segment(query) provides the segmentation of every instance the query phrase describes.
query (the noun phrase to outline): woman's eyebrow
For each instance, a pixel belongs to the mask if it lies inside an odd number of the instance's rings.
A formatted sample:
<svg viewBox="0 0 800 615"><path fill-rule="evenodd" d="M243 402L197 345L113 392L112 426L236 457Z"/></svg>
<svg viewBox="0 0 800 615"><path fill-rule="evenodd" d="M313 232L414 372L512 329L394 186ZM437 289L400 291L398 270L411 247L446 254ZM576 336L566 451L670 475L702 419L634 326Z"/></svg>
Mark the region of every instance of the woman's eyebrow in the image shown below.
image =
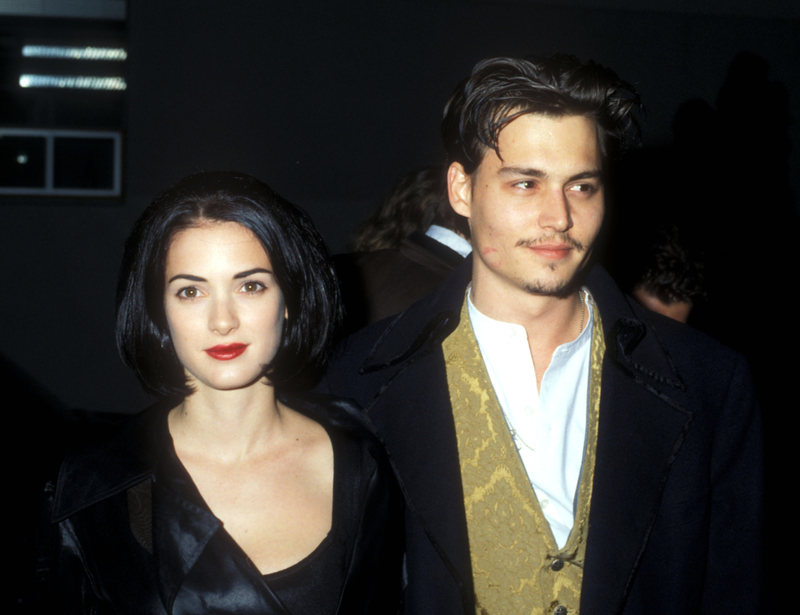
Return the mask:
<svg viewBox="0 0 800 615"><path fill-rule="evenodd" d="M206 282L207 280L201 277L187 274L179 274L172 277L168 282L168 284L177 279L185 279L190 281L201 282Z"/></svg>
<svg viewBox="0 0 800 615"><path fill-rule="evenodd" d="M238 279L242 278L247 277L256 273L261 273L272 274L273 272L267 269L263 268L255 268L253 269L238 273L234 275L234 279Z"/></svg>

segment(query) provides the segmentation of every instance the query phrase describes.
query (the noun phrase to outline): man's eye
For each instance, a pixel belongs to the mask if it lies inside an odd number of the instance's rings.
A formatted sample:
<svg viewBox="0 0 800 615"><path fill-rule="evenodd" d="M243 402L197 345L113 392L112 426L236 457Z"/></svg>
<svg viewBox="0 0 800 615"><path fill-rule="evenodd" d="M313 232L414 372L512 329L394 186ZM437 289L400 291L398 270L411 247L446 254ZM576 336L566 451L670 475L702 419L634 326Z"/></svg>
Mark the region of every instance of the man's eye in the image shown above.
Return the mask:
<svg viewBox="0 0 800 615"><path fill-rule="evenodd" d="M596 187L592 184L577 184L570 187L570 191L582 193L586 194L590 194L596 191Z"/></svg>
<svg viewBox="0 0 800 615"><path fill-rule="evenodd" d="M524 180L519 182L518 182L514 185L517 187L526 190L533 189L536 185L535 181L529 180Z"/></svg>

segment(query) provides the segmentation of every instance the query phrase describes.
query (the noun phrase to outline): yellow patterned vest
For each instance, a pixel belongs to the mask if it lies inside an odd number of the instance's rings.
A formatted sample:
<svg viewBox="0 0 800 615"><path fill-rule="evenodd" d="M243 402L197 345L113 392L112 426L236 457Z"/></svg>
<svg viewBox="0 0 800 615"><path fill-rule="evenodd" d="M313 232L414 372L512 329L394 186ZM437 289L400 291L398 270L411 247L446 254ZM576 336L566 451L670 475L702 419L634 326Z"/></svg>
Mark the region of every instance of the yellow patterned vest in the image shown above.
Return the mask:
<svg viewBox="0 0 800 615"><path fill-rule="evenodd" d="M476 610L479 615L565 614L578 613L593 479L600 395L602 360L605 346L599 314L595 305L591 357L590 396L585 455L579 488L575 522L564 549L559 550L515 446L483 361L464 302L459 326L443 343L449 390L456 427L476 599Z"/></svg>

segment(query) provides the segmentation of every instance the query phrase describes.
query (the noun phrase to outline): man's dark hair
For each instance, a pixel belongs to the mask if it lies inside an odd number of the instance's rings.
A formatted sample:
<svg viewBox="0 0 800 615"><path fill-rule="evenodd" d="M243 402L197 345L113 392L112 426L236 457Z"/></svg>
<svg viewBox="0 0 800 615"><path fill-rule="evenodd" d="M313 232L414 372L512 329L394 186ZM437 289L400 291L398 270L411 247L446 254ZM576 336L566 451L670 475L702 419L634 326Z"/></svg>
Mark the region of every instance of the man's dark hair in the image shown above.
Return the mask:
<svg viewBox="0 0 800 615"><path fill-rule="evenodd" d="M396 184L380 206L366 219L357 225L348 246L349 251L370 251L399 248L402 240L415 231L424 233L430 226L440 208L442 175L442 169L438 166L429 166L409 173Z"/></svg>
<svg viewBox="0 0 800 615"><path fill-rule="evenodd" d="M257 179L241 173L207 172L185 178L156 198L137 221L126 244L117 290L117 344L124 362L133 369L144 389L160 398L182 398L192 393L171 340L164 307L166 254L176 233L205 223L234 222L248 229L258 238L269 258L289 314L283 325L281 344L272 362L263 371L277 390L301 390L311 386L324 366L332 338L342 315L339 290L324 243L307 214L281 197Z"/></svg>
<svg viewBox="0 0 800 615"><path fill-rule="evenodd" d="M638 273L630 289L640 288L650 295L658 298L661 303L668 305L679 302L695 305L706 297L706 282L703 262L681 241L677 227L672 226L654 230L646 252L629 265Z"/></svg>
<svg viewBox="0 0 800 615"><path fill-rule="evenodd" d="M461 82L445 107L442 134L447 154L447 167L454 162L460 163L468 174L472 174L479 165L489 147L502 157L498 149L499 134L506 125L521 115L532 113L553 117L576 115L593 119L597 125L599 147L604 167L623 147L629 134L633 131L638 137L638 124L633 112L641 108L639 95L633 87L620 79L613 71L591 61L583 64L574 56L560 54L547 58L530 57L526 59L496 58L481 61L474 68L470 77Z"/></svg>
<svg viewBox="0 0 800 615"><path fill-rule="evenodd" d="M458 233L468 239L470 235L468 223L465 218L455 213L449 203L443 167L439 166L428 166L412 172L401 178L381 204L370 216L355 227L348 245L348 250L352 252L365 252L386 249L399 249L402 240L415 231L425 233L433 223Z"/></svg>

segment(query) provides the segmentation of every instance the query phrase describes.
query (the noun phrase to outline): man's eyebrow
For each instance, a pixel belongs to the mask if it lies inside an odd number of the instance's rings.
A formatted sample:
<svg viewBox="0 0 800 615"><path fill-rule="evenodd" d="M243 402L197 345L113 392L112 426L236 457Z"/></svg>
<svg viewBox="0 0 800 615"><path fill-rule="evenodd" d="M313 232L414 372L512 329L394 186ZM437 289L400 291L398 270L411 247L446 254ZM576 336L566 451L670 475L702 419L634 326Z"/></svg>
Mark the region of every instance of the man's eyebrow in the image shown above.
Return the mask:
<svg viewBox="0 0 800 615"><path fill-rule="evenodd" d="M256 268L238 273L234 275L234 279L239 279L244 278L257 273L261 273L272 274L273 272L267 269L263 268Z"/></svg>
<svg viewBox="0 0 800 615"><path fill-rule="evenodd" d="M569 181L574 181L584 179L598 179L602 180L603 176L602 172L598 169L594 169L577 174L571 177Z"/></svg>
<svg viewBox="0 0 800 615"><path fill-rule="evenodd" d="M172 277L168 282L168 284L172 283L175 279L185 279L190 281L201 282L207 282L204 278L187 274L179 274Z"/></svg>
<svg viewBox="0 0 800 615"><path fill-rule="evenodd" d="M540 179L544 179L548 177L548 173L540 169L516 167L502 167L497 173L502 176L521 177L532 177ZM600 169L592 169L577 174L569 178L569 182L583 179L602 179L603 175Z"/></svg>
<svg viewBox="0 0 800 615"><path fill-rule="evenodd" d="M502 167L498 172L499 175L504 176L510 176L519 177L523 176L527 177L546 178L547 174L546 172L538 169L515 167Z"/></svg>

